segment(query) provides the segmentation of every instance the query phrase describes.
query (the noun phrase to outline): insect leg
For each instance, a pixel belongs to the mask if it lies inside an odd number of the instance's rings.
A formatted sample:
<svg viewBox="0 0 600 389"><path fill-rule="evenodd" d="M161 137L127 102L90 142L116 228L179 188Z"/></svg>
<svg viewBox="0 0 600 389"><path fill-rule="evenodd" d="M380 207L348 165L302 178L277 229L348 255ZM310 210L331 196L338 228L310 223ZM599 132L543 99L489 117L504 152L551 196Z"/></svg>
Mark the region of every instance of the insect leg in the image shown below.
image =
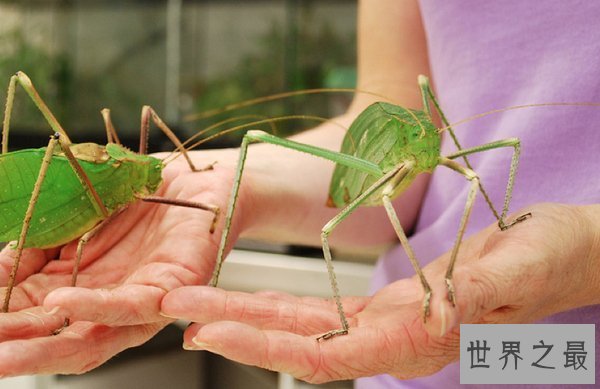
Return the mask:
<svg viewBox="0 0 600 389"><path fill-rule="evenodd" d="M10 124L10 120L13 106L16 82L17 78L16 76L12 76L9 82L9 85L7 93L7 97L5 105L5 109L3 125L2 136L2 154L6 154L8 151L8 137Z"/></svg>
<svg viewBox="0 0 600 389"><path fill-rule="evenodd" d="M507 215L510 202L512 195L514 181L518 165L520 153L520 140L516 138L508 138L510 139L501 140L474 147L473 148L465 149L447 156L448 159L453 159L478 152L505 147L513 147L513 151L504 202L502 212L498 220L498 225L501 230L505 230L522 221L532 216L531 213L527 213L518 217L513 221L507 224L505 220Z"/></svg>
<svg viewBox="0 0 600 389"><path fill-rule="evenodd" d="M105 218L109 216L110 212L108 211L100 197L94 188L89 178L73 154L68 143L64 142L59 136L57 139L71 167L84 188L88 197L97 213Z"/></svg>
<svg viewBox="0 0 600 389"><path fill-rule="evenodd" d="M421 94L424 112L431 117L431 110L429 104L429 98L436 99L430 89L429 79L423 75L418 75L418 82Z"/></svg>
<svg viewBox="0 0 600 389"><path fill-rule="evenodd" d="M182 143L172 131L157 114L151 106L143 106L141 116L140 144L139 153L142 154L147 154L149 122L151 118L158 128L171 140L178 150L178 151L182 153L192 171L197 172L207 170L212 170L214 163L202 168L196 168Z"/></svg>
<svg viewBox="0 0 600 389"><path fill-rule="evenodd" d="M185 207L199 209L211 212L215 215L214 216L210 229L210 233L213 233L217 222L220 211L219 207L211 204L205 204L198 202L176 199L172 199L156 196L147 196L143 197L137 197L142 201Z"/></svg>
<svg viewBox="0 0 600 389"><path fill-rule="evenodd" d="M76 286L77 278L79 270L79 267L85 245L95 236L107 225L117 217L120 213L126 209L126 207L122 207L113 213L103 220L89 231L80 237L77 248L76 254L76 258L72 273L71 286Z"/></svg>
<svg viewBox="0 0 600 389"><path fill-rule="evenodd" d="M110 110L107 108L103 108L101 112L105 126L107 137L107 143L115 143L120 145L121 143L113 124L110 115Z"/></svg>
<svg viewBox="0 0 600 389"><path fill-rule="evenodd" d="M102 221L98 224L92 229L80 237L77 248L76 254L76 258L74 266L72 271L71 286L74 287L76 286L79 269L84 247L91 239L99 233L102 229L119 215L127 207L123 207L113 213L107 218ZM51 333L54 335L58 335L65 328L69 326L70 322L70 318L66 317L62 326L62 327L56 329Z"/></svg>
<svg viewBox="0 0 600 389"><path fill-rule="evenodd" d="M7 98L5 108L5 112L3 124L2 139L2 154L8 153L8 140L10 121L12 110L16 86L17 81L27 93L43 115L55 133L59 133L64 139L63 141L67 143L71 143L68 136L57 120L39 95L28 76L24 73L20 71L11 77L7 93Z"/></svg>
<svg viewBox="0 0 600 389"><path fill-rule="evenodd" d="M423 96L427 95L433 104L454 143L459 151L463 149L462 148L456 136L440 106L430 86L428 78L424 76L419 76L418 80ZM501 218L491 200L480 181L478 185L481 192L484 198L495 218L500 222ZM461 156L467 168L473 170L473 168L465 154ZM429 110L428 104L424 103L425 108Z"/></svg>
<svg viewBox="0 0 600 389"><path fill-rule="evenodd" d="M413 267L421 282L425 295L423 302L423 321L426 322L427 318L430 314L430 303L432 291L430 286L425 277L415 256L414 252L402 227L392 203L390 196L394 187L398 185L406 176L411 171L411 165L406 164L404 168L400 170L394 178L393 184L386 187L382 194L382 201L392 225Z"/></svg>
<svg viewBox="0 0 600 389"><path fill-rule="evenodd" d="M458 231L452 251L449 265L446 272L445 279L448 290L448 299L455 307L456 303L455 290L452 281L453 271L466 226L469 217L473 206L479 184L479 179L477 175L472 169L464 167L456 162L444 157L440 157L440 164L449 168L465 176L471 183L462 217L461 218Z"/></svg>
<svg viewBox="0 0 600 389"><path fill-rule="evenodd" d="M209 285L213 286L217 286L220 272L224 258L224 254L231 225L231 222L237 201L241 179L246 159L248 146L253 141L269 143L298 151L306 152L322 158L378 176L384 175L376 164L348 155L331 151L317 147L303 144L271 135L263 131L255 130L251 130L245 134L241 144L239 157L225 220L225 224L217 256L217 260L213 274Z"/></svg>
<svg viewBox="0 0 600 389"><path fill-rule="evenodd" d="M58 134L56 134L51 136L44 156L41 165L25 215L22 227L17 245L15 258L7 286L2 312L8 312L10 299L20 261L26 238L30 225L31 218L40 193L42 184L44 180L49 166L52 159L54 149L58 141Z"/></svg>
<svg viewBox="0 0 600 389"><path fill-rule="evenodd" d="M335 218L327 224L322 233L324 252L335 301L343 328L324 335L319 338L326 339L338 334L347 333L348 325L343 311L331 260L328 243L326 237L330 231L366 198L375 191L380 188L393 177L397 170L392 171L384 175L377 165L352 156L276 137L262 131L254 130L246 132L240 147L240 153L226 215L224 227L217 255L216 263L209 286L217 286L231 227L231 223L237 200L249 144L254 141L268 143L307 153L378 176L383 176L369 189L350 204ZM329 232L324 230L329 227Z"/></svg>
<svg viewBox="0 0 600 389"><path fill-rule="evenodd" d="M384 175L362 193L344 208L322 228L321 238L324 255L332 288L340 319L343 329L330 331L316 339L328 339L334 336L348 333L349 327L342 306L332 261L332 257L328 241L328 237L335 227L336 227L368 198L399 175L405 176L411 167L401 164L389 172Z"/></svg>

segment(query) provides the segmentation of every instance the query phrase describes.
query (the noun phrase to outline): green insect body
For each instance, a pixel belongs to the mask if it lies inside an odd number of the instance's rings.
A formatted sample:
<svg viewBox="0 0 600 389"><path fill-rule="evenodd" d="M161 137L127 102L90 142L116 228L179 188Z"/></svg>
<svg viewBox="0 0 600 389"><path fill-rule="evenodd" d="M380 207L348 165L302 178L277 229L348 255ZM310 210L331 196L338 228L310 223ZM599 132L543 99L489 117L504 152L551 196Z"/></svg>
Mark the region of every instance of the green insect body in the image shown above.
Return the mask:
<svg viewBox="0 0 600 389"><path fill-rule="evenodd" d="M211 169L213 165L200 169L195 167L182 143L150 106L142 107L139 152L135 153L121 146L108 109L102 111L108 142L106 146L90 143L72 144L67 134L37 92L28 76L22 72L18 72L9 80L2 134L2 148L0 156L0 241L16 241L14 247L16 254L8 280L2 312L8 312L12 290L14 286L23 249L27 247L45 248L56 247L79 238L72 275L71 285L76 286L78 270L85 245L126 207L137 200L199 209L215 214L209 231L213 233L219 211L218 206L180 199L170 199L153 196L162 181L161 175L164 165L162 160L146 155L149 129L151 120L176 145L178 150L185 158L191 170L195 172ZM8 138L15 91L17 84L22 87L40 111L54 132L46 148L8 152Z"/></svg>
<svg viewBox="0 0 600 389"><path fill-rule="evenodd" d="M369 106L357 117L348 130L342 143L341 152L376 164L382 170L380 175L371 174L340 164L336 164L329 191L328 206L341 208L349 204L386 173L393 169L402 161L413 161L414 167L401 184L395 187L391 197L397 196L409 186L417 175L424 172L431 172L438 164L440 152L440 135L427 112L409 109L383 102L378 102ZM362 206L377 206L381 204L381 189L363 201Z"/></svg>
<svg viewBox="0 0 600 389"><path fill-rule="evenodd" d="M425 76L419 76L418 81L423 104L423 110L416 110L382 102L372 104L359 114L348 130L342 142L341 151L337 152L287 139L282 139L262 131L254 130L246 132L241 145L239 159L216 263L210 285L217 286L236 203L249 146L253 142L262 142L309 154L334 162L335 167L330 186L327 205L342 208L339 213L327 222L321 230L321 241L334 299L340 318L341 328L321 335L316 339L325 339L349 333L349 325L344 312L333 267L329 238L334 229L360 206L383 206L390 222L414 269L423 288L423 321L429 316L432 290L418 262L397 214L392 200L405 190L420 173L431 173L438 165L447 168L463 176L469 183L469 189L445 276L448 300L455 306L456 296L452 280L454 267L467 223L477 192L481 192L498 222L500 229L504 230L528 218L532 214L524 214L508 224L506 220L520 149L520 141L515 138L504 139L465 149L461 147L438 103ZM500 148L513 148L513 153L502 212L498 213L468 160L468 155ZM458 148L456 152L445 156L441 154L440 133L446 130ZM441 129L433 125L429 101L432 102L445 127Z"/></svg>
<svg viewBox="0 0 600 389"><path fill-rule="evenodd" d="M34 210L24 247L46 248L59 246L83 235L106 217L97 211L87 193L62 152L59 150L54 152ZM110 143L105 146L87 143L70 145L74 154L105 206L110 215L118 209L135 201L137 197L154 194L161 182L162 160L150 156L137 154L117 144ZM0 180L3 184L0 190L0 241L12 241L18 239L29 200L46 151L46 147L37 149L26 149L0 155Z"/></svg>

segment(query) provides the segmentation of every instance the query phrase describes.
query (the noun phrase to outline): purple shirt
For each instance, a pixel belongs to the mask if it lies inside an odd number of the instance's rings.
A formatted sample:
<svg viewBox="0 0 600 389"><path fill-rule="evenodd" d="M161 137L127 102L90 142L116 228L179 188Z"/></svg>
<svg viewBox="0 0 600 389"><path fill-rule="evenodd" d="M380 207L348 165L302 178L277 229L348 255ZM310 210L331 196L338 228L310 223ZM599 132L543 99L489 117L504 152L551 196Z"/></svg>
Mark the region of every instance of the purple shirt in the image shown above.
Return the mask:
<svg viewBox="0 0 600 389"><path fill-rule="evenodd" d="M421 0L421 10L427 36L432 76L441 106L451 123L493 109L522 104L552 102L600 102L600 1L479 1L475 0L451 1ZM600 203L600 107L550 107L518 110L488 116L457 127L456 133L464 148L511 137L519 137L522 143L522 151L510 211L540 202L558 202L574 204ZM463 210L469 185L464 177L442 167L434 171L411 243L422 266L451 249ZM512 147L473 155L469 158L497 208L501 208L509 169ZM459 386L459 366L457 362L429 377L404 381L385 375L357 380L356 388L447 388ZM372 292L398 279L412 277L414 272L402 247L398 245L379 259L372 284ZM600 355L600 306L590 306L547 317L543 323L596 323L596 361ZM495 221L482 196L478 195L466 232L467 237ZM449 154L455 150L449 136L444 137L442 154ZM596 383L600 383L600 368L596 367Z"/></svg>

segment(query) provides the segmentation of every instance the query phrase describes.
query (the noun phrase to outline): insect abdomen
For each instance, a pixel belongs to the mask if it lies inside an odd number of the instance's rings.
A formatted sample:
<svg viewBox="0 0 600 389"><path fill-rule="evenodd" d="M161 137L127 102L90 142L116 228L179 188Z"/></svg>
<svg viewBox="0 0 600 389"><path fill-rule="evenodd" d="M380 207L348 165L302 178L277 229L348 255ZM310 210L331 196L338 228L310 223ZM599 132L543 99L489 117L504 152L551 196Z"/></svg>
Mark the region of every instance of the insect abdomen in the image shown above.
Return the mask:
<svg viewBox="0 0 600 389"><path fill-rule="evenodd" d="M53 247L66 243L82 235L104 218L96 212L86 192L65 157L54 156L50 164L35 207L26 241L25 246L42 248ZM9 241L18 239L25 214L41 164L45 149L26 149L0 156L0 241ZM112 212L121 206L135 201L135 188L131 185L132 178L144 174L139 172L146 167L125 161L117 161L112 158L105 162L97 163L78 160L108 210Z"/></svg>

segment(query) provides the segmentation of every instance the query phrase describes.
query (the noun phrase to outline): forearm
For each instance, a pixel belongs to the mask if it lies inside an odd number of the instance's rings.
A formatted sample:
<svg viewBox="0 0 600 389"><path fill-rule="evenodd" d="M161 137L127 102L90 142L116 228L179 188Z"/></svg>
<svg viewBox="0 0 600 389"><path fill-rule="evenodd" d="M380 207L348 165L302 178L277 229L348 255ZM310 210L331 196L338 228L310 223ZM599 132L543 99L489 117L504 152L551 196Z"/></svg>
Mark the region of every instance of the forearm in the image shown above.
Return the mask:
<svg viewBox="0 0 600 389"><path fill-rule="evenodd" d="M358 89L374 94L358 92L346 114L294 138L298 141L338 151L346 130L360 112L373 102L382 100L382 95L396 104L412 108L422 108L422 102L416 80L418 74L429 74L425 39L417 1L374 0L362 0L359 5L358 32ZM325 207L334 164L329 161L269 145L251 146L248 156L248 179L241 189L246 195L245 218L243 234L250 237L316 245L320 244L319 234L323 225L341 210ZM384 211L380 208L360 208L337 228L331 239L332 243L347 247L384 244L395 240L395 235ZM405 229L409 230L413 227L427 183L427 177L419 177L405 194L396 200L398 214Z"/></svg>
<svg viewBox="0 0 600 389"><path fill-rule="evenodd" d="M314 245L320 245L320 232L325 223L336 215L340 210L326 206L329 184L334 167L333 162L293 150L268 144L254 144L249 147L239 199L241 209L240 232L243 236L265 240ZM357 214L343 223L332 238L333 244L343 244L370 245L387 243L393 237L393 231L388 229L389 223L385 223L385 214L378 209L358 209ZM297 141L337 151L345 132L344 127L348 127L353 118L347 115L293 138Z"/></svg>

